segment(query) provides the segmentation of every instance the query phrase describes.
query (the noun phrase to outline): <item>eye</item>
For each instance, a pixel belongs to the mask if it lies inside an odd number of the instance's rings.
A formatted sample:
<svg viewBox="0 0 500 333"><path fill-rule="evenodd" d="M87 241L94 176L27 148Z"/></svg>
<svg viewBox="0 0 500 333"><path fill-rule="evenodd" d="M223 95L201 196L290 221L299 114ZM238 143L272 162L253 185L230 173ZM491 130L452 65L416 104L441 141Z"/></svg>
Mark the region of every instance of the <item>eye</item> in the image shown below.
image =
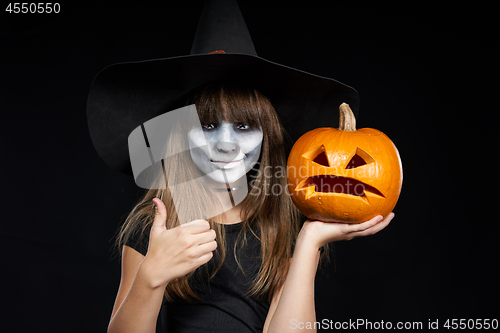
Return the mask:
<svg viewBox="0 0 500 333"><path fill-rule="evenodd" d="M345 168L347 169L351 169L359 167L374 162L374 159L367 153L361 149L357 147L355 154L354 154Z"/></svg>
<svg viewBox="0 0 500 333"><path fill-rule="evenodd" d="M364 159L360 156L356 154L351 158L351 159L346 167L346 169L351 169L359 167L367 164Z"/></svg>
<svg viewBox="0 0 500 333"><path fill-rule="evenodd" d="M212 123L208 124L203 124L202 126L203 130L207 130L208 131L216 129L218 126L218 124L216 123Z"/></svg>
<svg viewBox="0 0 500 333"><path fill-rule="evenodd" d="M237 123L236 126L237 129L242 130L247 130L251 128L251 126L249 124L245 123Z"/></svg>
<svg viewBox="0 0 500 333"><path fill-rule="evenodd" d="M329 163L328 158L325 152L326 150L323 144L322 146L315 147L304 154L302 156L312 161L313 162L323 166L330 167Z"/></svg>
<svg viewBox="0 0 500 333"><path fill-rule="evenodd" d="M329 167L329 164L327 156L325 152L323 151L318 155L317 155L313 161L314 162L319 164L325 166Z"/></svg>

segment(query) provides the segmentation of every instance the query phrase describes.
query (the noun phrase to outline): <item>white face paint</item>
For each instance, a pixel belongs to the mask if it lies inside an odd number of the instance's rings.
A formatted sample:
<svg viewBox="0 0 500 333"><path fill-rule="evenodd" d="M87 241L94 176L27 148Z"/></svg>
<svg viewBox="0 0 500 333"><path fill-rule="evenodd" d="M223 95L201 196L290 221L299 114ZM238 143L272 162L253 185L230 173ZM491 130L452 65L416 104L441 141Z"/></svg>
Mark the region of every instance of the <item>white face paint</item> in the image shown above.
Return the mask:
<svg viewBox="0 0 500 333"><path fill-rule="evenodd" d="M216 182L223 183L234 183L252 169L259 159L263 136L261 128L257 127L252 127L246 124L236 123L221 122L193 128L188 134L188 139L191 156L193 161L198 168Z"/></svg>

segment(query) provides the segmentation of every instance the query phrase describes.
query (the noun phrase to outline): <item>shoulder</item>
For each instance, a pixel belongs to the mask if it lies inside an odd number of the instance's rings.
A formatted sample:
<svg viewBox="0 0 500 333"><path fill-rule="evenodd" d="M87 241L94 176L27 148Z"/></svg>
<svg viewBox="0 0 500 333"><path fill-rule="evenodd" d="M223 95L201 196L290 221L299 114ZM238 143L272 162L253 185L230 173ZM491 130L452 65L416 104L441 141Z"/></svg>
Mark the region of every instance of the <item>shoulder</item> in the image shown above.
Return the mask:
<svg viewBox="0 0 500 333"><path fill-rule="evenodd" d="M144 256L146 255L148 249L149 239L150 227L148 228L138 228L135 230L131 230L125 239L123 245L132 249L133 249Z"/></svg>

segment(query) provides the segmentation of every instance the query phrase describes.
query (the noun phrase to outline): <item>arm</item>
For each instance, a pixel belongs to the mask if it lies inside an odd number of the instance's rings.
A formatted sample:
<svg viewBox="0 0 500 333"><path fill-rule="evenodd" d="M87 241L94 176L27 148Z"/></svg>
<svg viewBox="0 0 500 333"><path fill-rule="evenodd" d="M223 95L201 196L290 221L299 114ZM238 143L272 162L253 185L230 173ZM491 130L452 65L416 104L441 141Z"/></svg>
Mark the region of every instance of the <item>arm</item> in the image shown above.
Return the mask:
<svg viewBox="0 0 500 333"><path fill-rule="evenodd" d="M217 245L215 238L215 232L210 227L209 222L202 220L196 220L178 227L167 230L165 226L166 218L166 210L164 204L158 199L153 199L157 208L154 222L151 229L148 251L145 257L127 246L124 245L122 263L122 277L113 312L108 328L108 333L150 333L155 332L157 318L161 305L165 288L169 282L190 272L210 260Z"/></svg>
<svg viewBox="0 0 500 333"><path fill-rule="evenodd" d="M273 297L270 309L264 328L264 333L285 332L309 331L316 333L316 329L308 330L299 328L298 323L314 323L316 319L314 299L314 281L319 259L319 248L327 243L342 240L349 240L353 238L374 234L387 226L395 214L390 213L383 222L380 216L363 223L358 224L326 223L318 221L306 221L298 236L293 258L287 278L281 291Z"/></svg>
<svg viewBox="0 0 500 333"><path fill-rule="evenodd" d="M119 288L115 302L111 319L108 328L108 332L154 332L156 327L156 322L163 297L164 288L160 287L152 287L140 268L145 257L135 250L124 245L122 259L122 274Z"/></svg>
<svg viewBox="0 0 500 333"><path fill-rule="evenodd" d="M265 323L263 332L297 332L292 323L307 322L315 322L314 290L314 281L319 259L319 253L318 248L309 246L299 249L299 244L297 241L297 246L295 250L293 259L285 282L279 293L273 297L268 316ZM302 242L300 243L308 245Z"/></svg>

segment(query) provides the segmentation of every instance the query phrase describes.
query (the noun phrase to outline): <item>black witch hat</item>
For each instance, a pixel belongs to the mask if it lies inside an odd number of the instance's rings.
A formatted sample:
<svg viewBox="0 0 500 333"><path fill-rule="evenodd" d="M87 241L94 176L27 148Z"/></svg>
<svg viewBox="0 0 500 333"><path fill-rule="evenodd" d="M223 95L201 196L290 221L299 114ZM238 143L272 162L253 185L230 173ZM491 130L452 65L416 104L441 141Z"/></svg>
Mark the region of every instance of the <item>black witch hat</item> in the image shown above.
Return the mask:
<svg viewBox="0 0 500 333"><path fill-rule="evenodd" d="M148 120L171 110L184 106L187 98L194 90L213 82L242 82L255 88L268 97L276 109L283 125L294 141L311 129L333 125L336 121L335 112L343 101L348 103L353 111L357 112L359 104L358 94L354 89L333 79L322 77L266 60L257 55L243 17L235 0L207 0L203 9L192 47L190 55L162 59L114 64L101 71L96 77L90 89L87 106L88 126L93 143L101 158L111 167L132 176L131 164L128 149L128 136L136 128Z"/></svg>

